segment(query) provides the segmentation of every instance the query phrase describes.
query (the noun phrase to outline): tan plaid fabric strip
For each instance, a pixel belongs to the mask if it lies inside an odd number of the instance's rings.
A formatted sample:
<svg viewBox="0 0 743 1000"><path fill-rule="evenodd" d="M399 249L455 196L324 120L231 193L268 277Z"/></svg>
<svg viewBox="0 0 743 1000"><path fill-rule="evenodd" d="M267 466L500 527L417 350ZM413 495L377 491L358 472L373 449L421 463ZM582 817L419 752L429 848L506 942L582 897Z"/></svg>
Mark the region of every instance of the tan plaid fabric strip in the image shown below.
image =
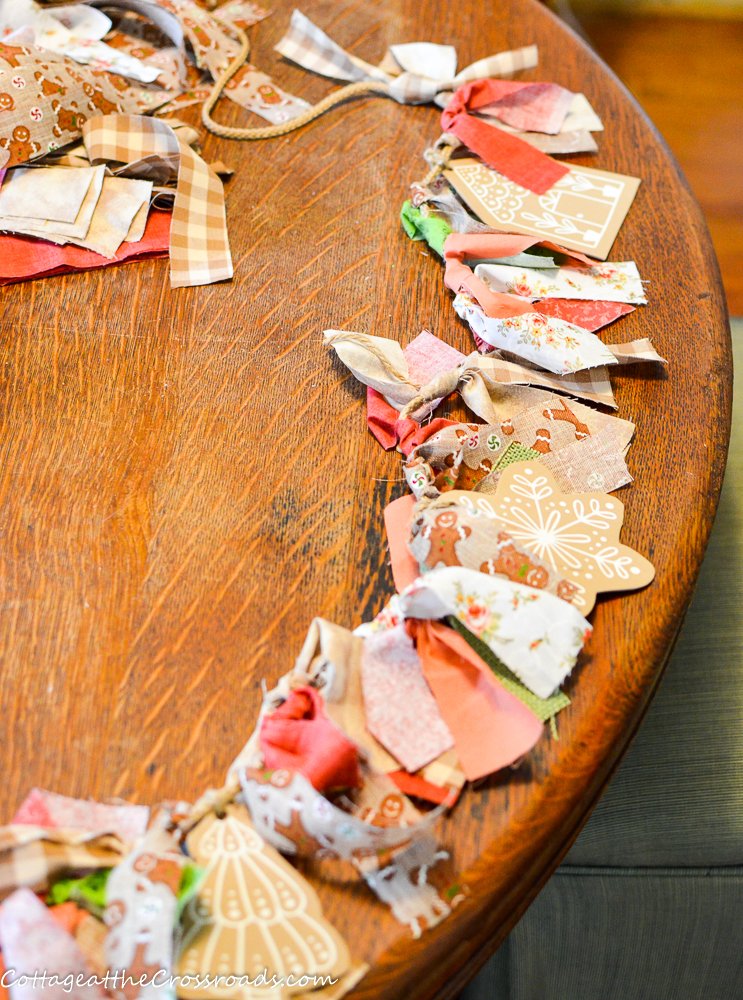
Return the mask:
<svg viewBox="0 0 743 1000"><path fill-rule="evenodd" d="M161 156L168 164L177 155L179 166L170 236L170 275L172 288L207 284L231 278L233 271L227 231L223 185L219 179L190 147L180 141L168 124L161 120L132 115L108 115L90 119L83 128L83 139L91 164L113 161L131 165L134 172L139 161Z"/></svg>
<svg viewBox="0 0 743 1000"><path fill-rule="evenodd" d="M288 32L275 46L275 50L288 59L310 71L330 78L352 82L368 79L370 74L354 62L346 52L308 18L298 10L293 11ZM387 74L379 71L379 79L388 80Z"/></svg>
<svg viewBox="0 0 743 1000"><path fill-rule="evenodd" d="M473 80L486 78L510 76L519 71L534 68L538 65L538 49L536 45L530 45L514 50L508 50L480 60L471 64L457 74L455 81L457 86Z"/></svg>
<svg viewBox="0 0 743 1000"><path fill-rule="evenodd" d="M621 344L615 345L607 344L608 348L615 357L618 364L632 364L640 362L654 362L666 365L667 361L656 352L649 339L644 338Z"/></svg>
<svg viewBox="0 0 743 1000"><path fill-rule="evenodd" d="M510 384L540 386L617 409L606 366L602 366L562 376L553 375L493 356L483 356L475 363L481 371L495 382L506 385Z"/></svg>
<svg viewBox="0 0 743 1000"><path fill-rule="evenodd" d="M52 830L24 825L12 825L0 828L0 901L21 886L43 892L55 878L68 874L83 873L118 864L125 851L125 845L114 834L92 835L83 831L59 829Z"/></svg>

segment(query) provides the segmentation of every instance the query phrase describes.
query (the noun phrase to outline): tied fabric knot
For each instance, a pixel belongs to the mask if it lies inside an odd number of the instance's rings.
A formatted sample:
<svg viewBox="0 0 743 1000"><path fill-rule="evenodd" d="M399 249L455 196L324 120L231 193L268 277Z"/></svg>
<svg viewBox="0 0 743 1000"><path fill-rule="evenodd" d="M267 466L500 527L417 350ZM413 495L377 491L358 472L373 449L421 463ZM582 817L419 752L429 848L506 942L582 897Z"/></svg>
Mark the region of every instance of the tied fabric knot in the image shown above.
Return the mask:
<svg viewBox="0 0 743 1000"><path fill-rule="evenodd" d="M567 92L556 85L544 84L528 84L482 79L462 85L453 95L441 115L441 124L444 131L452 134L488 165L515 183L537 194L544 194L569 172L568 167L554 160L517 136L503 131L474 116L470 113L492 104L510 94L533 92L537 96L542 96L545 87L554 87L558 97Z"/></svg>
<svg viewBox="0 0 743 1000"><path fill-rule="evenodd" d="M453 46L421 42L391 46L380 66L375 66L347 52L300 11L295 10L292 15L289 30L274 48L283 56L310 71L333 79L351 82L376 81L387 85L387 94L401 104L418 104L433 102L445 105L451 93L467 81L488 76L505 76L537 65L538 55L536 46L532 45L515 50L502 52L480 60L456 73L457 53Z"/></svg>
<svg viewBox="0 0 743 1000"><path fill-rule="evenodd" d="M358 788L362 784L357 747L332 721L325 712L322 698L314 688L303 686L293 690L282 704L270 715L264 718L260 731L260 744L266 767L300 772L309 780L315 789L321 792L344 788Z"/></svg>
<svg viewBox="0 0 743 1000"><path fill-rule="evenodd" d="M419 393L404 406L400 413L400 420L415 419L414 415L426 405L434 400L443 399L457 390L458 386L464 381L469 373L465 365L436 376L428 383L420 387Z"/></svg>
<svg viewBox="0 0 743 1000"><path fill-rule="evenodd" d="M462 146L461 140L452 133L444 132L432 147L425 150L423 155L426 162L430 167L430 172L421 183L426 186L432 183L447 167L454 151Z"/></svg>
<svg viewBox="0 0 743 1000"><path fill-rule="evenodd" d="M483 280L476 276L468 262L504 258L524 252L532 247L538 246L550 250L564 258L572 265L590 267L595 263L583 254L539 237L503 233L469 234L452 233L445 240L443 250L445 266L445 284L455 295L464 291L477 302L488 317L506 318L539 311L531 300L519 295L505 292L493 292Z"/></svg>

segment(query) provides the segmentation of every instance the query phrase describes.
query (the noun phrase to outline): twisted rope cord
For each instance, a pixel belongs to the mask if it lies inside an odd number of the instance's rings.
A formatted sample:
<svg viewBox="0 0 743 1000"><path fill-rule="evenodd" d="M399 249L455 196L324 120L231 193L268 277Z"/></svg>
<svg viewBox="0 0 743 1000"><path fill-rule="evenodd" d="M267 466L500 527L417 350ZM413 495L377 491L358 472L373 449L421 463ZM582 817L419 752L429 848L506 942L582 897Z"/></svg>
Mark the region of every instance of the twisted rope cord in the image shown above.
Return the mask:
<svg viewBox="0 0 743 1000"><path fill-rule="evenodd" d="M450 133L443 133L432 147L424 151L424 158L431 168L429 172L420 183L424 188L430 186L442 172L449 166L449 162L455 150L461 147L462 143L458 138Z"/></svg>
<svg viewBox="0 0 743 1000"><path fill-rule="evenodd" d="M250 42L246 33L238 27L220 22L224 29L237 35L240 43L240 50L214 83L211 91L202 108L201 119L204 126L211 132L223 138L246 141L268 139L283 136L311 122L333 108L350 99L367 95L390 96L389 85L382 81L361 81L349 84L332 93L300 115L286 122L263 127L238 128L224 125L214 120L212 112L221 97L226 86L239 69L246 61L250 52Z"/></svg>

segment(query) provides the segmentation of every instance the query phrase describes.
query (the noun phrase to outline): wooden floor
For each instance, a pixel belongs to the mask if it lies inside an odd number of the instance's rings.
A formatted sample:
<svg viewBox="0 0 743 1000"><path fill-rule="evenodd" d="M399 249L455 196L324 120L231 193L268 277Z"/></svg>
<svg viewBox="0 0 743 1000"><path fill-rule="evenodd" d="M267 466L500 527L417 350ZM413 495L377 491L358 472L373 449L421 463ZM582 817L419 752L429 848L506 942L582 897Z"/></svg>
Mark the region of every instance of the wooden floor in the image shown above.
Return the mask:
<svg viewBox="0 0 743 1000"><path fill-rule="evenodd" d="M578 14L584 32L597 52L631 90L660 130L678 159L706 215L721 267L731 315L743 315L743 21L702 20L689 18Z"/></svg>

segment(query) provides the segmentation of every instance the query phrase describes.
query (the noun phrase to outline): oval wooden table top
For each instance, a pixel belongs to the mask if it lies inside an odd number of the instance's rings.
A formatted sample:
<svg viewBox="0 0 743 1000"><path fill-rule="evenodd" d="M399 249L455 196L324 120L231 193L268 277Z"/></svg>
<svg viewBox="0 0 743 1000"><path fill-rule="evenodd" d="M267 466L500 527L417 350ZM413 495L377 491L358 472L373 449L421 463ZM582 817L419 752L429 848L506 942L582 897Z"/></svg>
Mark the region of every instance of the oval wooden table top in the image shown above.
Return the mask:
<svg viewBox="0 0 743 1000"><path fill-rule="evenodd" d="M424 327L466 351L470 335L455 317L439 263L403 236L397 216L409 184L425 173L421 150L439 134L437 110L376 99L350 105L283 139L249 145L207 138L204 152L237 168L226 191L236 277L230 284L170 291L165 260L14 285L2 291L2 428L0 432L0 697L2 704L2 816L8 817L34 784L77 796L118 796L144 802L193 797L219 783L256 721L262 677L271 682L290 667L315 614L351 627L375 614L393 591L382 530L382 507L401 491L399 456L384 453L365 429L365 393L321 344L323 328L354 329L408 341ZM537 42L541 77L585 93L605 123L598 154L580 161L644 179L610 259L637 261L651 302L605 332L614 341L650 336L669 364L668 373L621 374L615 378L620 415L638 424L628 463L636 481L619 494L627 507L623 541L652 558L658 579L643 592L597 602L594 635L567 688L573 705L559 717L559 741L546 735L522 765L467 791L439 831L470 894L447 920L416 942L364 885L317 883L327 913L371 969L354 997L453 997L498 944L557 865L599 796L649 702L688 603L714 514L727 451L731 381L729 334L717 266L700 211L658 134L616 79L568 29L532 0L440 4L395 0L371 3L307 0L305 12L354 52L376 62L391 43L420 38L456 43L462 65L502 49ZM273 17L259 26L253 60L289 90L313 101L332 89L328 83L276 58L271 49L285 28L291 4L278 5ZM245 121L237 109L221 108L223 121Z"/></svg>

